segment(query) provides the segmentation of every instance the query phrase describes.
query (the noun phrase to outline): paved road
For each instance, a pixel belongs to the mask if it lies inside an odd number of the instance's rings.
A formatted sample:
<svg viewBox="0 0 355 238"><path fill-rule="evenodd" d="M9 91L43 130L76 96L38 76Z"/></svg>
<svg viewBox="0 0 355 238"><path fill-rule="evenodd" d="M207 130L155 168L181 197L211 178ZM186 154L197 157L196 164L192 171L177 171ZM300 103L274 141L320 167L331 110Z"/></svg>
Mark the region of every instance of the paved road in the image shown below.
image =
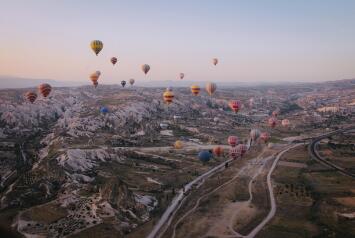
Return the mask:
<svg viewBox="0 0 355 238"><path fill-rule="evenodd" d="M342 174L350 177L355 178L355 174L350 172L347 170L331 162L326 160L325 158L321 157L317 150L317 146L321 140L326 138L329 136L333 135L347 131L351 130L355 128L354 126L347 128L338 130L328 133L322 135L313 139L309 146L309 152L314 159L319 162L328 167L332 168L336 170Z"/></svg>

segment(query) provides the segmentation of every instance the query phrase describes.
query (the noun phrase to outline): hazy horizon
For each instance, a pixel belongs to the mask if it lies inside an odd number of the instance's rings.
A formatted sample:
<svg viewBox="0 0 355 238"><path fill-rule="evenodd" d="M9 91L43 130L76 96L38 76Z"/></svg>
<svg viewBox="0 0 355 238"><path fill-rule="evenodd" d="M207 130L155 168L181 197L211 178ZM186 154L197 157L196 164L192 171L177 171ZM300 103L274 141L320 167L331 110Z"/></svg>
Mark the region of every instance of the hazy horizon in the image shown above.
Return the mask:
<svg viewBox="0 0 355 238"><path fill-rule="evenodd" d="M207 81L236 83L295 82L313 82L337 80L355 77L355 29L353 25L355 21L355 2L346 0L338 1L306 1L288 2L276 0L268 2L225 1L221 2L209 1L181 1L175 2L155 1L148 4L144 1L106 1L102 3L90 1L14 1L2 3L0 27L2 38L0 61L0 75L33 79L52 79L60 82L90 84L88 75L97 70L103 72L99 82L105 84L111 84L132 78L145 83L172 80L178 80L178 73L184 72L188 81ZM103 41L104 48L97 58L89 47L90 41L97 39ZM151 65L151 70L145 78L139 66L145 63ZM113 56L118 57L118 65L112 66L108 60ZM220 62L215 68L210 61L215 57L219 58Z"/></svg>

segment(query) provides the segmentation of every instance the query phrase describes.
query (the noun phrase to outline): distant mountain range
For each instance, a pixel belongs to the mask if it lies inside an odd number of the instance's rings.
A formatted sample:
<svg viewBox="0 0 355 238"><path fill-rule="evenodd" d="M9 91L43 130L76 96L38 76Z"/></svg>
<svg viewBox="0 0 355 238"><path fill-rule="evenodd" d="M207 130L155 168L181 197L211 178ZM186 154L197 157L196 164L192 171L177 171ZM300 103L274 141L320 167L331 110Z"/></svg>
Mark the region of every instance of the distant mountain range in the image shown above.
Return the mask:
<svg viewBox="0 0 355 238"><path fill-rule="evenodd" d="M51 79L41 79L27 78L8 76L0 76L0 89L11 88L32 88L37 86L42 83L48 83L55 87L70 87L81 86L90 84L90 82L86 82L63 81L59 81ZM261 81L253 82L218 82L218 86L222 88L227 87L239 87L262 86L294 85L309 84L317 83L315 84L327 84L333 86L337 84L349 84L353 86L355 83L355 79L344 79L340 80L321 82L284 82L286 81L278 82L265 82ZM153 80L137 80L136 83L137 86L146 87L167 87L171 86L176 87L188 87L195 83L201 86L201 87L207 83L207 81L202 81L176 80L155 81ZM119 84L120 82L115 83Z"/></svg>

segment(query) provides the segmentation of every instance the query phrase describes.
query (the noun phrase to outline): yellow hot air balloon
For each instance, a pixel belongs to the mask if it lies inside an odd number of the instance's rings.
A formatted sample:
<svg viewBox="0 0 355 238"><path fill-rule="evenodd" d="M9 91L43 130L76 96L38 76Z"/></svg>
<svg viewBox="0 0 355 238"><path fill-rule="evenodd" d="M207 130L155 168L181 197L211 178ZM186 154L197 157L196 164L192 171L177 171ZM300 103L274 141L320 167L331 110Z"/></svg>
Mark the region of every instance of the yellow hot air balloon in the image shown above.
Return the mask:
<svg viewBox="0 0 355 238"><path fill-rule="evenodd" d="M145 64L141 66L142 71L146 74L149 72L150 68L151 67L147 64Z"/></svg>
<svg viewBox="0 0 355 238"><path fill-rule="evenodd" d="M103 43L101 41L97 40L93 40L90 45L91 49L93 50L96 55L100 54L99 53L103 48Z"/></svg>
<svg viewBox="0 0 355 238"><path fill-rule="evenodd" d="M163 100L166 101L164 102L168 104L172 103L174 96L173 92L172 91L168 91L168 90L164 92L163 95Z"/></svg>
<svg viewBox="0 0 355 238"><path fill-rule="evenodd" d="M178 140L174 143L174 148L176 149L180 149L184 146L183 145L182 141Z"/></svg>
<svg viewBox="0 0 355 238"><path fill-rule="evenodd" d="M192 85L190 88L191 88L191 91L194 96L197 96L198 95L200 91L200 87L196 85Z"/></svg>
<svg viewBox="0 0 355 238"><path fill-rule="evenodd" d="M206 90L211 97L212 95L216 90L217 88L217 85L214 83L207 83L206 86Z"/></svg>

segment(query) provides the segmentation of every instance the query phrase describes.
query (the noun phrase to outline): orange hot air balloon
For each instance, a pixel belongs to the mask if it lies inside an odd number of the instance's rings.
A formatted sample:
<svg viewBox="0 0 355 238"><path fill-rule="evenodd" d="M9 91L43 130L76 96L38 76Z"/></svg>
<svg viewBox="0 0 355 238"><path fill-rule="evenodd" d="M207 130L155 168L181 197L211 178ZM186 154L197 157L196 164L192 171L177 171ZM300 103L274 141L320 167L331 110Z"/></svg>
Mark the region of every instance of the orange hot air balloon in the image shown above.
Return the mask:
<svg viewBox="0 0 355 238"><path fill-rule="evenodd" d="M277 123L276 118L272 117L270 119L269 117L268 123L271 128L274 128L275 127Z"/></svg>
<svg viewBox="0 0 355 238"><path fill-rule="evenodd" d="M218 59L217 58L213 58L212 61L212 63L216 66L218 63Z"/></svg>
<svg viewBox="0 0 355 238"><path fill-rule="evenodd" d="M113 65L115 65L117 62L117 58L116 57L112 57L110 60Z"/></svg>
<svg viewBox="0 0 355 238"><path fill-rule="evenodd" d="M34 102L37 98L37 94L34 92L29 91L29 93L28 91L25 95L25 97L29 102L34 103Z"/></svg>
<svg viewBox="0 0 355 238"><path fill-rule="evenodd" d="M240 110L241 104L239 101L233 100L228 103L230 104L228 104L232 111L234 111L236 113Z"/></svg>
<svg viewBox="0 0 355 238"><path fill-rule="evenodd" d="M176 149L180 149L184 146L183 145L182 141L178 140L174 143L174 148Z"/></svg>
<svg viewBox="0 0 355 238"><path fill-rule="evenodd" d="M218 157L220 157L223 153L223 148L219 146L213 148L213 153Z"/></svg>
<svg viewBox="0 0 355 238"><path fill-rule="evenodd" d="M183 74L185 73L180 73L179 76L180 79L183 79L185 75Z"/></svg>
<svg viewBox="0 0 355 238"><path fill-rule="evenodd" d="M145 64L141 66L142 71L146 74L149 72L150 68L151 67L147 64Z"/></svg>
<svg viewBox="0 0 355 238"><path fill-rule="evenodd" d="M283 119L281 122L282 126L287 127L290 125L290 121L287 119Z"/></svg>
<svg viewBox="0 0 355 238"><path fill-rule="evenodd" d="M191 88L191 91L194 96L197 96L198 95L200 91L200 87L196 85L192 85L190 88Z"/></svg>
<svg viewBox="0 0 355 238"><path fill-rule="evenodd" d="M212 95L216 90L217 88L217 85L214 83L207 83L206 86L206 90L211 97Z"/></svg>
<svg viewBox="0 0 355 238"><path fill-rule="evenodd" d="M163 95L163 100L166 101L164 102L168 104L172 103L174 96L173 92L171 91L165 91Z"/></svg>
<svg viewBox="0 0 355 238"><path fill-rule="evenodd" d="M45 83L40 85L39 85L38 89L40 93L41 93L43 97L47 97L50 93L52 89L52 88L49 84Z"/></svg>

